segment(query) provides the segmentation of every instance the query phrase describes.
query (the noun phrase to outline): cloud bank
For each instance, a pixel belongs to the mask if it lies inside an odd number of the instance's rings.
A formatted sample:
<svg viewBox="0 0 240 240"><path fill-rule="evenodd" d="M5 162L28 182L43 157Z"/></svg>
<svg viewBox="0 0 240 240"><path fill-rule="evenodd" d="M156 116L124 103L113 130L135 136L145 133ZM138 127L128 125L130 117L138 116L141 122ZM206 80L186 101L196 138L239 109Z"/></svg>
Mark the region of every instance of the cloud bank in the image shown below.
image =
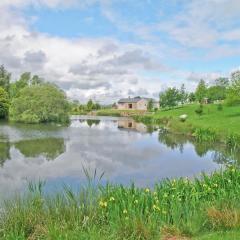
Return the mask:
<svg viewBox="0 0 240 240"><path fill-rule="evenodd" d="M196 0L188 1L174 1L165 5L161 2L149 1L145 4L154 6L160 3L156 18L149 24L142 20L139 14L134 21L129 17L125 17L118 9L115 4L127 4L125 0L118 1L102 0L69 0L14 0L10 1L2 0L0 4L0 29L1 33L0 40L0 61L12 72L15 79L24 71L30 71L60 85L67 93L70 98L77 99L84 102L89 98L105 103L114 102L120 97L131 95L157 96L157 93L168 86L179 85L183 82L188 82L188 90L193 89L200 78L215 78L231 70L207 69L199 70L199 66L203 63L207 66L209 61L218 61L231 58L237 58L239 54L240 32L238 16L240 9L240 2L236 0L204 0L200 2ZM98 37L61 37L50 33L46 33L34 30L33 26L36 19L26 14L24 10L28 8L41 9L49 9L65 11L69 9L76 8L82 11L95 6L99 6L102 15L107 21L115 26L122 35L131 33L132 39L123 41L111 34ZM163 8L175 10L168 13L171 17L167 18ZM141 0L137 5L134 0L136 9L143 6ZM237 59L233 64L232 68L236 68ZM197 66L191 66L194 60Z"/></svg>

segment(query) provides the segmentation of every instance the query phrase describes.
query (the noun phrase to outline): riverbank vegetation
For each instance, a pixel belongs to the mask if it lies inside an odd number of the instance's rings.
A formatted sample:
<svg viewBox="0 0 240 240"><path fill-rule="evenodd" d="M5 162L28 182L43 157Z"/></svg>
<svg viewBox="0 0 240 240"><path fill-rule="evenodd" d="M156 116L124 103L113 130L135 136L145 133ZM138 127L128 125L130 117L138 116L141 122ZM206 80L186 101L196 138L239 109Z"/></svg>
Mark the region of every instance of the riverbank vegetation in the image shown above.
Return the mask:
<svg viewBox="0 0 240 240"><path fill-rule="evenodd" d="M235 236L240 237L240 207L239 203L240 185L240 170L234 167L230 167L224 170L208 175L202 174L200 178L190 180L186 178L174 179L170 180L166 179L155 185L154 189L144 188L138 188L133 185L129 187L108 184L104 186L98 185L96 181L90 180L86 187L82 187L79 193L73 192L70 188L65 186L62 193L49 196L44 194L42 182L38 185L30 184L30 193L6 202L1 211L0 226L0 239L17 239L21 240L30 239L115 239L159 239L222 239L217 236L224 236L228 239L239 239L230 237Z"/></svg>

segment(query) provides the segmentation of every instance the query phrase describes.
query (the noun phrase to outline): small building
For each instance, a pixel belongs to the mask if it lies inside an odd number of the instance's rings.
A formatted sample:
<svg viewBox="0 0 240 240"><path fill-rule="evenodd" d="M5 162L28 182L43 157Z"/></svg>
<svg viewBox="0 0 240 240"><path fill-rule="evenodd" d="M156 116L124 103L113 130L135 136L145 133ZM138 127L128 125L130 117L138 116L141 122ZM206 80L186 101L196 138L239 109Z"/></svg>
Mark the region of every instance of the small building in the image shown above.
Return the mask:
<svg viewBox="0 0 240 240"><path fill-rule="evenodd" d="M124 98L119 100L118 103L117 108L120 110L138 110L147 111L148 107L148 102L152 100L153 104L153 108L159 108L159 103L153 99L149 98L144 98L137 96L139 97L129 98Z"/></svg>

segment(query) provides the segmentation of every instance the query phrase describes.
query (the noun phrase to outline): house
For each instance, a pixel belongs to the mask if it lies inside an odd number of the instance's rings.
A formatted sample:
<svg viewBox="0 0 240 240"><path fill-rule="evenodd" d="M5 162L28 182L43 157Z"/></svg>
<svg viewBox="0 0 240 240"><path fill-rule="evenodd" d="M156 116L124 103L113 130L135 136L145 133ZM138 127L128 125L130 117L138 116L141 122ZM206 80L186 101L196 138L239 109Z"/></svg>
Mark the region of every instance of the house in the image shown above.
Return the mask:
<svg viewBox="0 0 240 240"><path fill-rule="evenodd" d="M159 108L159 103L153 99L149 98L144 98L137 96L139 97L129 98L124 98L119 100L117 106L118 109L121 110L139 110L146 111L148 109L148 105L149 101L153 100L153 108Z"/></svg>

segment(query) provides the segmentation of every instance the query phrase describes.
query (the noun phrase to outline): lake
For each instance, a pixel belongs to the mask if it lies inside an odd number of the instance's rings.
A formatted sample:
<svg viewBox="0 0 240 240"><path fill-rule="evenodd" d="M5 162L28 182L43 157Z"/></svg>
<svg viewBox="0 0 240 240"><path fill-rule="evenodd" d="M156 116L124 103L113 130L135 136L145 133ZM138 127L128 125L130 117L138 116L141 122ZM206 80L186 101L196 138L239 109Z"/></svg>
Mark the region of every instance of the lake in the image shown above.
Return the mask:
<svg viewBox="0 0 240 240"><path fill-rule="evenodd" d="M141 123L137 123L130 119L124 118L100 117L90 117L74 116L67 127L49 124L42 125L11 124L4 122L0 122L0 197L22 190L28 181L47 180L46 187L48 191L54 191L58 189L65 183L76 189L86 180L83 170L83 166L93 173L96 168L99 174L105 172L103 182L107 181L128 185L133 182L138 186L150 186L164 178L189 177L197 176L203 171L209 173L224 166L225 163L230 163L238 159L240 154L226 149L221 145L205 143L201 144L181 135L174 135L152 126L146 126Z"/></svg>

